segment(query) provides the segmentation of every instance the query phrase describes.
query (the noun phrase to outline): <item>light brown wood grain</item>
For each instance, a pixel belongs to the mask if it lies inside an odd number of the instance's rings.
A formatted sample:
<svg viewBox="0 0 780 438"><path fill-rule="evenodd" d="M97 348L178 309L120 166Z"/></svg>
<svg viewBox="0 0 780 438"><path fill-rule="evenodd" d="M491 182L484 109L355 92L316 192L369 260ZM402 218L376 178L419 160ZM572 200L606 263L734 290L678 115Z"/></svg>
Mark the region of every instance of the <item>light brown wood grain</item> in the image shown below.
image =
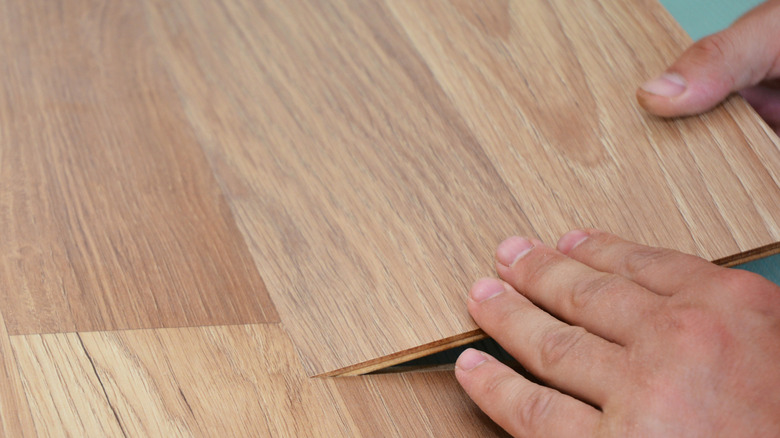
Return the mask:
<svg viewBox="0 0 780 438"><path fill-rule="evenodd" d="M291 342L278 324L141 330L114 332L16 336L13 346L24 360L21 365L26 378L41 383L29 389L31 398L43 408L36 421L45 422L38 429L50 431L81 424L92 419L114 419L113 414L100 409L110 405L125 436L257 436L280 437L317 436L328 437L373 436L503 436L497 426L479 411L457 384L451 371L410 374L312 379L306 376ZM102 385L106 399L88 396ZM71 396L72 404L56 403L60 394Z"/></svg>
<svg viewBox="0 0 780 438"><path fill-rule="evenodd" d="M522 212L413 48L391 23L377 18L368 23L341 1L327 5L316 2L253 2L237 1L178 4L154 1L150 22L199 135L276 304L303 355L308 374L317 374L434 342L475 328L465 309L465 287L476 278L492 273L492 249L509 233L530 227Z"/></svg>
<svg viewBox="0 0 780 438"><path fill-rule="evenodd" d="M24 392L16 361L5 326L2 312L0 312L0 437L30 437L35 436L35 430L26 396Z"/></svg>
<svg viewBox="0 0 780 438"><path fill-rule="evenodd" d="M0 419L7 434L98 436L494 436L502 433L468 400L449 371L310 380L309 375L363 372L482 336L465 311L466 289L475 278L492 274L492 248L509 234L537 235L550 242L571 227L595 226L650 244L676 248L729 263L745 256L779 249L780 157L777 139L738 98L702 117L667 122L644 114L633 101L635 85L662 70L689 41L655 1L406 1L312 0L122 1L73 0L62 4L33 0L0 3L0 224L0 394ZM280 320L262 281L266 281L285 324L228 325Z"/></svg>
<svg viewBox="0 0 780 438"><path fill-rule="evenodd" d="M780 198L777 136L766 131L744 102L736 99L701 118L668 121L649 116L637 106L634 96L637 85L661 72L691 41L658 2L646 0L623 2L510 1L452 2L425 0L418 2L388 1L395 15L470 128L532 222L534 234L551 243L571 226L596 226L644 243L671 247L714 260L775 243L780 237L777 205ZM499 36L485 30L509 28Z"/></svg>
<svg viewBox="0 0 780 438"><path fill-rule="evenodd" d="M309 374L360 373L479 334L462 306L468 286L475 278L492 272L491 252L500 239L512 234L538 236L550 243L570 228L593 226L648 244L674 248L712 259L724 259L751 250L776 251L780 232L777 138L764 128L744 102L735 99L705 117L666 121L646 115L634 101L637 84L662 71L689 41L656 1L502 1L337 2L225 0L182 4L150 0L149 15L152 29L204 148Z"/></svg>
<svg viewBox="0 0 780 438"><path fill-rule="evenodd" d="M86 355L78 333L63 334L16 336L11 337L11 343L18 362L18 368L22 377L25 391L31 410L37 436L43 437L70 436L97 437L114 437L123 436L123 431L94 368L93 361Z"/></svg>
<svg viewBox="0 0 780 438"><path fill-rule="evenodd" d="M421 371L398 374L388 374L352 377L341 377L332 379L333 384L338 390L355 422L359 434L363 436L425 436L440 437L509 436L473 403L465 394L455 379L452 370L446 371Z"/></svg>
<svg viewBox="0 0 780 438"><path fill-rule="evenodd" d="M275 321L278 317L225 200L179 102L177 94L148 33L142 9L135 2L75 0L56 7L46 1L0 2L0 44L3 48L0 91L0 237L0 302L10 334Z"/></svg>
<svg viewBox="0 0 780 438"><path fill-rule="evenodd" d="M136 436L158 435L233 436L305 436L314 431L319 436L345 436L350 426L346 410L330 395L327 381L307 379L300 371L301 367L290 342L281 327L254 325L108 333L83 334L86 350L93 358L111 400L116 402L118 416L130 434Z"/></svg>

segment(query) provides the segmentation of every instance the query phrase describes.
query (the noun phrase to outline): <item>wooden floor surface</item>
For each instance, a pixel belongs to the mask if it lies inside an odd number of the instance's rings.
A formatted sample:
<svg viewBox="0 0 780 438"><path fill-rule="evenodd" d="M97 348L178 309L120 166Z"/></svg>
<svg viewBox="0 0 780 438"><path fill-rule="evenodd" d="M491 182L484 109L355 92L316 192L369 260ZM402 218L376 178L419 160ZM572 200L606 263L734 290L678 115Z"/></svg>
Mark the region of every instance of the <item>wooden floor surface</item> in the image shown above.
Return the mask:
<svg viewBox="0 0 780 438"><path fill-rule="evenodd" d="M4 147L0 156L0 240L2 244L0 301L9 333L16 334L249 323L278 321L278 317L224 197L178 99L177 91L165 70L146 25L140 3L67 1L62 8L48 7L43 2L0 2L3 32L3 94L0 103L0 141Z"/></svg>
<svg viewBox="0 0 780 438"><path fill-rule="evenodd" d="M778 142L742 101L733 100L708 116L671 122L649 117L632 98L638 83L662 70L688 42L684 34L656 2L544 2L352 1L324 2L264 2L238 0L185 6L162 1L149 2L148 20L192 122L276 305L302 355L307 372L314 375L362 372L412 357L421 347L428 351L470 339L477 329L464 310L465 291L474 279L492 272L492 249L508 234L538 235L549 243L572 227L594 226L649 244L671 247L715 260L776 243L780 237Z"/></svg>
<svg viewBox="0 0 780 438"><path fill-rule="evenodd" d="M780 141L739 98L704 116L666 122L640 111L633 96L637 84L661 71L689 41L655 0L607 1L336 0L102 1L0 1L0 300L0 433L6 436L412 436L490 436L502 433L473 406L448 371L330 378L310 376L362 373L482 336L465 310L466 289L478 277L493 274L493 249L511 234L535 235L551 243L570 228L596 226L648 244L672 247L726 263L780 250Z"/></svg>
<svg viewBox="0 0 780 438"><path fill-rule="evenodd" d="M307 377L287 335L278 323L250 325L11 336L11 341L32 415L35 433L40 436L266 436L272 437L324 436L503 436L502 432L463 395L451 371L318 379Z"/></svg>

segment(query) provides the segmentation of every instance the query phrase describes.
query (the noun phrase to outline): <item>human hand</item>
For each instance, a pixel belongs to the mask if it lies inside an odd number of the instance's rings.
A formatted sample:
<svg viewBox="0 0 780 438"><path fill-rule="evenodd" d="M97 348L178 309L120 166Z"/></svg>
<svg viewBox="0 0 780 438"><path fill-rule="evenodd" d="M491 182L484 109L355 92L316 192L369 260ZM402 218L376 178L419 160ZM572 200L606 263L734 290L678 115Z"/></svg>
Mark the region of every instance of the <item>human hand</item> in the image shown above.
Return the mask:
<svg viewBox="0 0 780 438"><path fill-rule="evenodd" d="M630 243L608 233L593 230L569 232L559 240L557 250L537 241L512 237L503 242L496 251L496 270L503 281L486 278L474 283L467 306L475 321L527 369L552 387L536 385L486 354L470 349L461 354L456 364L455 376L471 398L497 423L515 436L583 437L588 436L703 436L778 436L780 432L780 287L757 275L744 271L722 268L692 255Z"/></svg>
<svg viewBox="0 0 780 438"><path fill-rule="evenodd" d="M637 92L638 102L650 113L666 117L685 116L704 112L712 108L733 92L739 92L751 104L770 127L780 134L780 0L771 0L750 11L725 30L700 40L683 53L673 65L661 76L642 85Z"/></svg>

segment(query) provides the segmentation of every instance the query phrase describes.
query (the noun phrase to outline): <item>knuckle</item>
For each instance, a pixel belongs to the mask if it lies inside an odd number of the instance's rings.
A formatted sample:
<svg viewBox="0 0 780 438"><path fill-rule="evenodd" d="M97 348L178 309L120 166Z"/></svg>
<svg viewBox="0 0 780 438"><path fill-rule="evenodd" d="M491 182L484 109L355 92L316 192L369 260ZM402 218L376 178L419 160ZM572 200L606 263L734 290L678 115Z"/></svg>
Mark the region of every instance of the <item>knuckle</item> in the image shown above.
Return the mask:
<svg viewBox="0 0 780 438"><path fill-rule="evenodd" d="M494 311L487 317L485 321L480 321L481 325L488 333L494 337L499 337L504 333L511 333L515 331L517 323L527 316L528 312L531 308L530 304L524 302L522 303L499 303L502 305L497 305ZM500 304L495 302L491 304Z"/></svg>
<svg viewBox="0 0 780 438"><path fill-rule="evenodd" d="M581 327L575 326L559 325L545 331L541 336L540 345L540 362L543 369L549 369L557 367L565 358L575 350L576 345L582 341L587 331Z"/></svg>
<svg viewBox="0 0 780 438"><path fill-rule="evenodd" d="M719 270L714 276L714 280L729 290L735 292L741 292L763 286L763 277L745 270L724 268Z"/></svg>
<svg viewBox="0 0 780 438"><path fill-rule="evenodd" d="M698 66L721 66L729 64L729 58L735 50L733 41L726 33L721 32L709 36L702 39L691 46L690 51L691 58ZM732 87L736 82L736 78L732 75L727 75L722 79L728 82L726 85Z"/></svg>
<svg viewBox="0 0 780 438"><path fill-rule="evenodd" d="M490 400L500 400L506 396L506 390L511 384L509 377L502 375L497 375L486 380L482 385L482 392L485 399Z"/></svg>
<svg viewBox="0 0 780 438"><path fill-rule="evenodd" d="M691 325L695 324L697 320L702 319L701 310L691 306L665 306L658 312L654 316L652 320L652 325L658 333L675 336L688 331Z"/></svg>
<svg viewBox="0 0 780 438"><path fill-rule="evenodd" d="M751 272L738 269L720 269L712 276L712 287L720 286L724 293L728 294L731 299L749 308L756 309L770 308L780 301L779 288L775 285L759 275Z"/></svg>
<svg viewBox="0 0 780 438"><path fill-rule="evenodd" d="M668 342L667 346L671 346L683 354L697 354L709 351L716 351L729 342L729 331L720 315L711 309L694 305L684 305L668 309L657 316L654 321L654 327L660 334L659 338L664 339Z"/></svg>
<svg viewBox="0 0 780 438"><path fill-rule="evenodd" d="M551 390L543 387L539 387L534 389L523 398L516 401L521 404L516 408L518 424L518 430L522 430L527 432L531 432L539 430L554 409L554 399L557 394Z"/></svg>
<svg viewBox="0 0 780 438"><path fill-rule="evenodd" d="M724 62L730 52L731 44L730 40L721 33L717 33L706 37L695 43L691 48L702 60L711 63L715 62L720 63Z"/></svg>
<svg viewBox="0 0 780 438"><path fill-rule="evenodd" d="M621 278L613 274L609 274L599 273L594 278L576 283L572 290L570 297L570 303L574 311L587 309L591 304L595 298L610 290L615 289L621 282Z"/></svg>

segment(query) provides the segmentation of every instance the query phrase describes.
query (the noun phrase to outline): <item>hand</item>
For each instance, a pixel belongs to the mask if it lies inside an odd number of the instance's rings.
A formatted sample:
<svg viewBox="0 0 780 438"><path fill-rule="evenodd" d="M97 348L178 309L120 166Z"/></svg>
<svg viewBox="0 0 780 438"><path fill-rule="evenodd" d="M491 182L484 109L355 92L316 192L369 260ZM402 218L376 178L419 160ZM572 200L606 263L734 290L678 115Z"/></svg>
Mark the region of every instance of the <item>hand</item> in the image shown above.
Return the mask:
<svg viewBox="0 0 780 438"><path fill-rule="evenodd" d="M538 241L512 237L501 243L496 254L496 269L503 281L486 278L474 283L467 306L474 320L528 370L551 387L536 385L484 353L469 348L459 357L455 370L457 379L476 404L505 429L516 436L574 437L597 436L665 437L682 436L780 436L780 288L760 276L744 271L722 268L691 255L633 244L608 233L593 230L569 232L560 239L557 250Z"/></svg>
<svg viewBox="0 0 780 438"><path fill-rule="evenodd" d="M701 113L712 108L733 92L740 92L772 128L780 135L780 0L771 0L757 7L738 20L728 29L705 38L694 44L661 76L642 85L637 92L638 101L648 112L665 117L683 116Z"/></svg>

